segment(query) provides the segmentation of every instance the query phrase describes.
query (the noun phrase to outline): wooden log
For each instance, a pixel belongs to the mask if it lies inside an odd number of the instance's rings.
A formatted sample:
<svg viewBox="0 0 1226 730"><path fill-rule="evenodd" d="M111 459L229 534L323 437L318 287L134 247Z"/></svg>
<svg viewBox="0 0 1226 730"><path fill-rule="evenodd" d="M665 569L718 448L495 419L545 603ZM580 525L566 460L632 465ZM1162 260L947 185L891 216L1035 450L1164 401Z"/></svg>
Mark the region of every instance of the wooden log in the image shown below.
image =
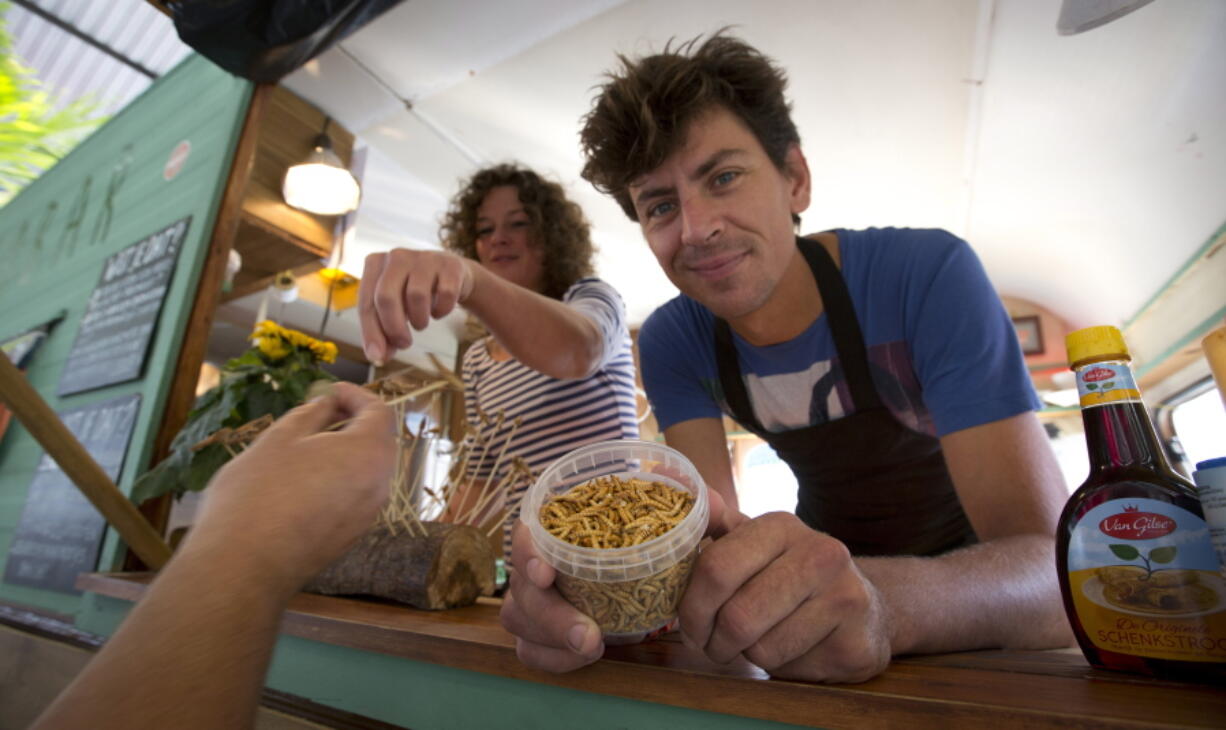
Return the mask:
<svg viewBox="0 0 1226 730"><path fill-rule="evenodd" d="M494 555L488 542L480 531L470 526L425 522L426 536L422 537L400 530L394 533L382 524L371 529L347 553L317 576L306 586L305 591L329 595L371 595L401 602L422 609L441 609L469 605L475 602L478 596L493 594L495 574Z"/></svg>

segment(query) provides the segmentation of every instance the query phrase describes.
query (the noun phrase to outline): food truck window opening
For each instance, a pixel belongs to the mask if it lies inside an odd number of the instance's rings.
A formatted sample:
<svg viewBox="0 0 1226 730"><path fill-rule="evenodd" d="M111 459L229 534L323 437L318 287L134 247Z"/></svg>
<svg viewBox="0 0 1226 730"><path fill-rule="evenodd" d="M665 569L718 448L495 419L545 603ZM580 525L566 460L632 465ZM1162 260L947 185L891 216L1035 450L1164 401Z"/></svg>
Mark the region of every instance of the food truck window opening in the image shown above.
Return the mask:
<svg viewBox="0 0 1226 730"><path fill-rule="evenodd" d="M1089 459L1085 439L1082 417L1078 410L1050 414L1041 417L1042 422L1059 467L1064 477L1065 484L1070 496L1084 482L1089 472Z"/></svg>
<svg viewBox="0 0 1226 730"><path fill-rule="evenodd" d="M1174 451L1182 456L1187 474L1199 462L1226 455L1226 404L1211 378L1205 378L1168 399L1155 410L1164 442L1170 445L1167 451Z"/></svg>
<svg viewBox="0 0 1226 730"><path fill-rule="evenodd" d="M774 449L756 436L746 435L734 440L731 448L734 453L735 479L740 510L750 518L774 511L794 512L796 507L798 484L789 466L778 457Z"/></svg>

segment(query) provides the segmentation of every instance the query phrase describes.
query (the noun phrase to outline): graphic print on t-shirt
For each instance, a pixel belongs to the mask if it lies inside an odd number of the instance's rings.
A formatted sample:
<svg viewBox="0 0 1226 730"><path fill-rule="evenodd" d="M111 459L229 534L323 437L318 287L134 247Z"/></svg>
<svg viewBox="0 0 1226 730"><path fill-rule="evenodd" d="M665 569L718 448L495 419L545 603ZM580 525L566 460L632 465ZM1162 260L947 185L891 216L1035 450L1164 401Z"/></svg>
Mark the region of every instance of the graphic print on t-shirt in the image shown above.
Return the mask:
<svg viewBox="0 0 1226 730"><path fill-rule="evenodd" d="M856 412L840 361L836 358L816 362L803 371L760 376L752 373L745 378L746 386L758 420L768 432L778 432L828 423ZM923 401L905 342L892 342L869 347L869 364L874 385L881 400L901 423L911 429L931 435L935 432L931 417ZM726 403L716 381L707 384L726 411Z"/></svg>

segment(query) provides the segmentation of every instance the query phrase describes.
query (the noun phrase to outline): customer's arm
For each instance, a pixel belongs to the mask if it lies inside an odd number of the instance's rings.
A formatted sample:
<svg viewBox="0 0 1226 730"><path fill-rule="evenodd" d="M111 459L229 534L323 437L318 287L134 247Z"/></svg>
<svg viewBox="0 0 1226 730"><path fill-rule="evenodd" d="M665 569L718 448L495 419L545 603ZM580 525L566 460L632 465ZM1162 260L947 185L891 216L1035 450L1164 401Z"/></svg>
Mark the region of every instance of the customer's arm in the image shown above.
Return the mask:
<svg viewBox="0 0 1226 730"><path fill-rule="evenodd" d="M289 412L257 440L253 446L221 470L209 485L201 515L186 541L111 639L35 724L35 729L236 728L251 727L284 606L306 581L342 553L369 526L386 498L394 456L394 420L390 411L372 395L353 385L337 384L330 395ZM348 418L354 419L338 431L326 431L329 425Z"/></svg>

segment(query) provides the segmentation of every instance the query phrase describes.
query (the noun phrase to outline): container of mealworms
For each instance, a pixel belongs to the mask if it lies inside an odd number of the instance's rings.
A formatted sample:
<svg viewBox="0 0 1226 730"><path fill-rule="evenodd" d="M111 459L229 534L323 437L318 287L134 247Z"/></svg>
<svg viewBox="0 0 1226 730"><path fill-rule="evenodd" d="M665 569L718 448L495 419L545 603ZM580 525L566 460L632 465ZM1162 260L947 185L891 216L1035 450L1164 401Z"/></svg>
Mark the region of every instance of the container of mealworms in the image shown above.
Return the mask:
<svg viewBox="0 0 1226 730"><path fill-rule="evenodd" d="M643 441L624 440L592 444L573 451L550 465L525 495L521 515L541 556L557 570L556 586L565 598L598 623L606 638L634 638L660 628L674 619L707 526L709 509L706 487L694 466L682 454L667 446Z"/></svg>

